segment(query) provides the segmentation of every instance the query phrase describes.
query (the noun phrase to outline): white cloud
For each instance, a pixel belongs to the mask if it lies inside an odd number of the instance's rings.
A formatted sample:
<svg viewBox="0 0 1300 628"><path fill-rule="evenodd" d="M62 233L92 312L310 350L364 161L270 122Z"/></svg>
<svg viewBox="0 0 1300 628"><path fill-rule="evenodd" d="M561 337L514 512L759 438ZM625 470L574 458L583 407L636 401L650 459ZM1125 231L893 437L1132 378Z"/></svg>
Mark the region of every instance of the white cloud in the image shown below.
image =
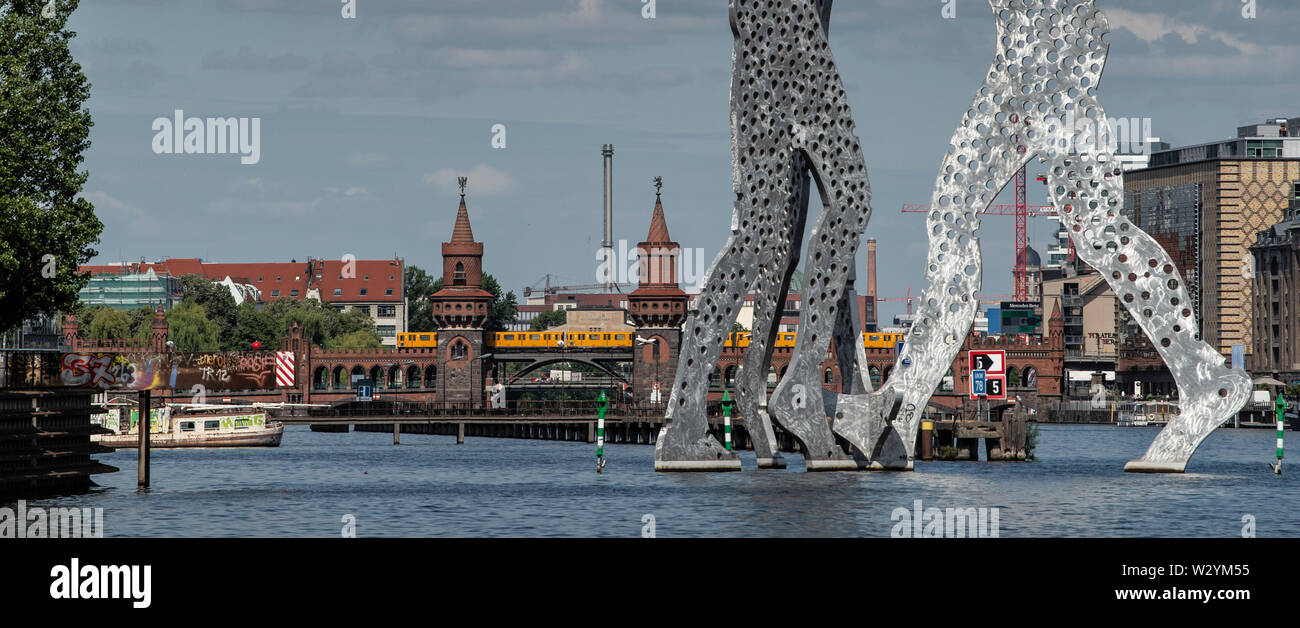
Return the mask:
<svg viewBox="0 0 1300 628"><path fill-rule="evenodd" d="M470 178L467 189L469 193L484 196L489 196L507 194L515 190L515 181L509 174L485 164L479 164L469 171L445 168L423 175L422 180L424 184L437 186L446 194L459 194L457 178L463 176Z"/></svg>
<svg viewBox="0 0 1300 628"><path fill-rule="evenodd" d="M151 216L149 212L141 207L121 200L102 190L97 190L81 195L94 205L96 214L106 225L124 226L132 232L138 234L157 234L160 230L160 223Z"/></svg>

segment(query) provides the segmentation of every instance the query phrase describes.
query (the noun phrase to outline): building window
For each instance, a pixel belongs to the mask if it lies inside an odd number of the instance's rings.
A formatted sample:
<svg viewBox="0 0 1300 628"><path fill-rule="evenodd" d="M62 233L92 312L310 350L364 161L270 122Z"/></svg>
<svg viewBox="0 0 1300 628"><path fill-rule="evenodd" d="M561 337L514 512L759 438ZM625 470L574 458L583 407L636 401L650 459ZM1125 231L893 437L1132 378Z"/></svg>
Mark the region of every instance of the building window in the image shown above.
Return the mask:
<svg viewBox="0 0 1300 628"><path fill-rule="evenodd" d="M454 272L453 279L453 285L466 285L466 275L463 263L461 262L457 262Z"/></svg>
<svg viewBox="0 0 1300 628"><path fill-rule="evenodd" d="M392 296L393 294L393 289L391 288L387 288L385 294L387 296Z"/></svg>
<svg viewBox="0 0 1300 628"><path fill-rule="evenodd" d="M281 292L277 289L274 290L272 290L272 297L279 297Z"/></svg>
<svg viewBox="0 0 1300 628"><path fill-rule="evenodd" d="M366 296L367 294L367 288L361 288L359 291L360 296Z"/></svg>
<svg viewBox="0 0 1300 628"><path fill-rule="evenodd" d="M276 280L277 282L281 281L282 277L283 276L276 276Z"/></svg>
<svg viewBox="0 0 1300 628"><path fill-rule="evenodd" d="M293 298L299 296L299 290L297 289L293 289L290 294Z"/></svg>
<svg viewBox="0 0 1300 628"><path fill-rule="evenodd" d="M364 276L364 280L369 280L369 275L367 274L365 275Z"/></svg>
<svg viewBox="0 0 1300 628"><path fill-rule="evenodd" d="M378 335L382 338L394 337L396 334L396 329L394 325L380 325L376 327Z"/></svg>
<svg viewBox="0 0 1300 628"><path fill-rule="evenodd" d="M396 314L396 307L392 305L381 305L377 307L377 317L394 317Z"/></svg>
<svg viewBox="0 0 1300 628"><path fill-rule="evenodd" d="M335 296L341 296L342 291L341 288L335 288L333 292L334 297Z"/></svg>

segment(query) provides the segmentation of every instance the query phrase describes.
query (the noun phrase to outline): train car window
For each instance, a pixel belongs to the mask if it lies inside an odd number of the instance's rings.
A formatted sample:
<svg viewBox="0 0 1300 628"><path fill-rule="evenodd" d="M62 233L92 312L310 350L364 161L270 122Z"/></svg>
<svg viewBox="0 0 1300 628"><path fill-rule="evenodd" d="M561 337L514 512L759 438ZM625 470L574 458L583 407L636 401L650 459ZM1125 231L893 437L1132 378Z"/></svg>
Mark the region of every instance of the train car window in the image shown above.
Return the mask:
<svg viewBox="0 0 1300 628"><path fill-rule="evenodd" d="M625 340L624 334L615 334L615 340Z"/></svg>
<svg viewBox="0 0 1300 628"><path fill-rule="evenodd" d="M530 334L529 337L530 340L538 340L540 339L540 335L538 334Z"/></svg>
<svg viewBox="0 0 1300 628"><path fill-rule="evenodd" d="M422 341L427 341L431 340L431 336L426 334L424 335L420 335L419 339Z"/></svg>
<svg viewBox="0 0 1300 628"><path fill-rule="evenodd" d="M515 337L514 334L505 334L504 339L509 341L510 340L514 340Z"/></svg>

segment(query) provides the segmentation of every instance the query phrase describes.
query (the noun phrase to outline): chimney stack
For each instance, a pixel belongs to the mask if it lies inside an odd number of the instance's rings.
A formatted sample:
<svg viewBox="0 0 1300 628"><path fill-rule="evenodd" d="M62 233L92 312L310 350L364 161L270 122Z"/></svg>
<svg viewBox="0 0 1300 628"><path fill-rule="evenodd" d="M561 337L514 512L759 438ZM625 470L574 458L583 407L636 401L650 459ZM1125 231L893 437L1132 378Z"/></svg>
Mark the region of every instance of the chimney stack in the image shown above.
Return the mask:
<svg viewBox="0 0 1300 628"><path fill-rule="evenodd" d="M602 249L606 263L612 270L614 259L614 247L612 229L613 204L612 197L612 163L614 152L613 144L605 144L602 148L602 153L604 170L603 183L604 196L603 233ZM613 282L615 274L611 271L605 279L605 290L608 294L614 290Z"/></svg>
<svg viewBox="0 0 1300 628"><path fill-rule="evenodd" d="M878 321L877 312L877 272L876 257L877 243L875 238L869 238L867 241L867 272L868 276L867 287L867 295L871 303L869 320L867 322L871 327L871 329L876 329L875 325Z"/></svg>

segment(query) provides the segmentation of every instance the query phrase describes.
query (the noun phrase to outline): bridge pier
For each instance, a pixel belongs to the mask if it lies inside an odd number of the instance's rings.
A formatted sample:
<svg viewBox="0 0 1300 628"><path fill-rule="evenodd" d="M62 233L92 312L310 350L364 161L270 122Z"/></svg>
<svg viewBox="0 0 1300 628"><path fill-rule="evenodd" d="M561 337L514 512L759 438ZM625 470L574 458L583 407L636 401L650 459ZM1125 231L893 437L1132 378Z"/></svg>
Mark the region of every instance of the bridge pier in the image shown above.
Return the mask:
<svg viewBox="0 0 1300 628"><path fill-rule="evenodd" d="M393 445L400 445L400 439L401 423L393 423Z"/></svg>
<svg viewBox="0 0 1300 628"><path fill-rule="evenodd" d="M465 423L457 423L457 444L462 446L465 442Z"/></svg>

